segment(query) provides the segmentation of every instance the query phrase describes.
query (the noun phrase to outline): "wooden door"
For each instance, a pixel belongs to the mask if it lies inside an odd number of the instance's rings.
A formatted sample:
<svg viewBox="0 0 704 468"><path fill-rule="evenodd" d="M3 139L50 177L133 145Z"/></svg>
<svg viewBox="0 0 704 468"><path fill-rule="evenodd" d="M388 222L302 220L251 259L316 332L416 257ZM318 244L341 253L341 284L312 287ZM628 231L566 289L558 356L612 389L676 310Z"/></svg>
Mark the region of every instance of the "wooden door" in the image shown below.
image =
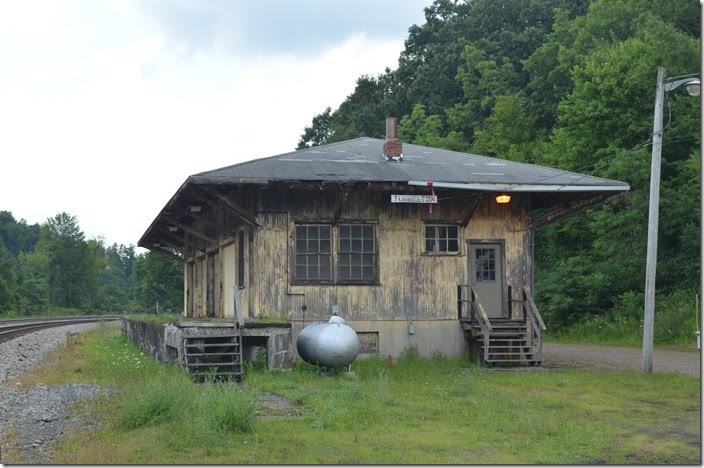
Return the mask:
<svg viewBox="0 0 704 468"><path fill-rule="evenodd" d="M477 243L471 242L469 252L469 274L470 282L480 301L487 315L491 318L506 317L503 301L503 280L504 260L502 244L498 243Z"/></svg>

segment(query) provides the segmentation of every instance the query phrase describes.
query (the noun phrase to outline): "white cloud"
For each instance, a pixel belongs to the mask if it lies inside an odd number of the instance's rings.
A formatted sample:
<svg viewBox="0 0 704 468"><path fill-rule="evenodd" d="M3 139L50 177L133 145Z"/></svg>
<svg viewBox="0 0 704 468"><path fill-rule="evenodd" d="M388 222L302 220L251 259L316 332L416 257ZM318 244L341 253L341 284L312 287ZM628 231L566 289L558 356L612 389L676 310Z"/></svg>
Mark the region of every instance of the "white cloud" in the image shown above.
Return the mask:
<svg viewBox="0 0 704 468"><path fill-rule="evenodd" d="M239 57L220 49L187 51L172 43L135 6L122 2L101 3L99 10L94 3L60 3L64 8L43 8L54 3L29 4L25 2L0 4L0 147L0 208L33 222L40 222L62 210L77 215L88 236L103 235L108 242L134 243L188 174L294 149L303 127L326 106L336 107L352 90L358 75L380 73L387 65L394 68L403 40L376 40L357 35L340 44L331 44L316 56L278 55Z"/></svg>

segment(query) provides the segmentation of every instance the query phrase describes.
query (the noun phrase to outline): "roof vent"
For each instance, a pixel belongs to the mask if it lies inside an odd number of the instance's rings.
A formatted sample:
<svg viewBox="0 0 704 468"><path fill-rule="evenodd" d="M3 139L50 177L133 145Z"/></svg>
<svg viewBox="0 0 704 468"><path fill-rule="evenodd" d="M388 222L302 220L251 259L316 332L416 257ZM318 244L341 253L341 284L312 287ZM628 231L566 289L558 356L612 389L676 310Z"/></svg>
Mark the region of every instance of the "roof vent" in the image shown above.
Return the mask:
<svg viewBox="0 0 704 468"><path fill-rule="evenodd" d="M384 156L387 161L401 161L403 157L402 148L402 144L397 137L397 127L398 119L394 117L388 117L386 120L386 140L383 146L383 150Z"/></svg>

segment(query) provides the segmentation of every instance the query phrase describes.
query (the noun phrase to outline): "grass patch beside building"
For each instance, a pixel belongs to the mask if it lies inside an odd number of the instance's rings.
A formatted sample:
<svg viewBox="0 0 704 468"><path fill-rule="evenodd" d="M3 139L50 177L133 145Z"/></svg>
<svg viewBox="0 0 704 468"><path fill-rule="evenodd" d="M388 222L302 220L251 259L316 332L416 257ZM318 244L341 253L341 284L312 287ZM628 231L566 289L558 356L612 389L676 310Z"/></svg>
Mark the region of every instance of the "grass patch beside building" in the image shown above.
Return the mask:
<svg viewBox="0 0 704 468"><path fill-rule="evenodd" d="M289 372L271 373L250 369L244 386L192 383L175 367L157 364L139 352L114 329L103 327L72 348L64 347L23 383L89 382L115 386L118 392L83 406L78 410L103 422L101 430L90 432L72 431L60 441L54 461L58 463L191 463L324 463L328 464L383 463L559 463L699 463L699 380L675 374L642 375L635 372L531 371L493 372L469 365L466 361L441 357L423 360L411 353L395 361L390 370L381 359L360 360L352 365L356 376L324 376L313 366L299 365ZM254 419L254 400L261 390L280 395L310 410L305 416L289 419Z"/></svg>

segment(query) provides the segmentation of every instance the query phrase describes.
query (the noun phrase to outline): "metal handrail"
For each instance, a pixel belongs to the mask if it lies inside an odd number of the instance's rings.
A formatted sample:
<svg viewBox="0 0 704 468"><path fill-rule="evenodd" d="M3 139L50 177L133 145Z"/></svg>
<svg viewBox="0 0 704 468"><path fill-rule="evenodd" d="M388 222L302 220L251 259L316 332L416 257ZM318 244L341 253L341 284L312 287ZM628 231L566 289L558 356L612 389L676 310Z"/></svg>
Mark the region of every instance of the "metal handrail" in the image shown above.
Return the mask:
<svg viewBox="0 0 704 468"><path fill-rule="evenodd" d="M530 338L531 344L534 349L537 347L538 351L538 357L542 362L542 332L546 330L546 327L535 303L534 302L532 297L524 286L523 290L524 302L528 305L527 309L530 316L530 329L531 327ZM533 333L535 333L537 340L537 344L533 345L532 341Z"/></svg>
<svg viewBox="0 0 704 468"><path fill-rule="evenodd" d="M530 307L528 309L531 314L531 317L536 319L536 320L539 325L541 330L544 331L547 329L537 307L533 300L532 295L528 293L524 286L523 291L527 301Z"/></svg>
<svg viewBox="0 0 704 468"><path fill-rule="evenodd" d="M487 362L489 358L490 334L493 329L490 321L480 301L480 297L470 285L469 287L470 291L471 305L474 310L475 303L479 312L478 317L484 343L484 362Z"/></svg>
<svg viewBox="0 0 704 468"><path fill-rule="evenodd" d="M489 319L479 299L479 296L473 290L475 299L476 300L472 303L476 303L479 311L480 324L482 321L490 333L493 330Z"/></svg>

